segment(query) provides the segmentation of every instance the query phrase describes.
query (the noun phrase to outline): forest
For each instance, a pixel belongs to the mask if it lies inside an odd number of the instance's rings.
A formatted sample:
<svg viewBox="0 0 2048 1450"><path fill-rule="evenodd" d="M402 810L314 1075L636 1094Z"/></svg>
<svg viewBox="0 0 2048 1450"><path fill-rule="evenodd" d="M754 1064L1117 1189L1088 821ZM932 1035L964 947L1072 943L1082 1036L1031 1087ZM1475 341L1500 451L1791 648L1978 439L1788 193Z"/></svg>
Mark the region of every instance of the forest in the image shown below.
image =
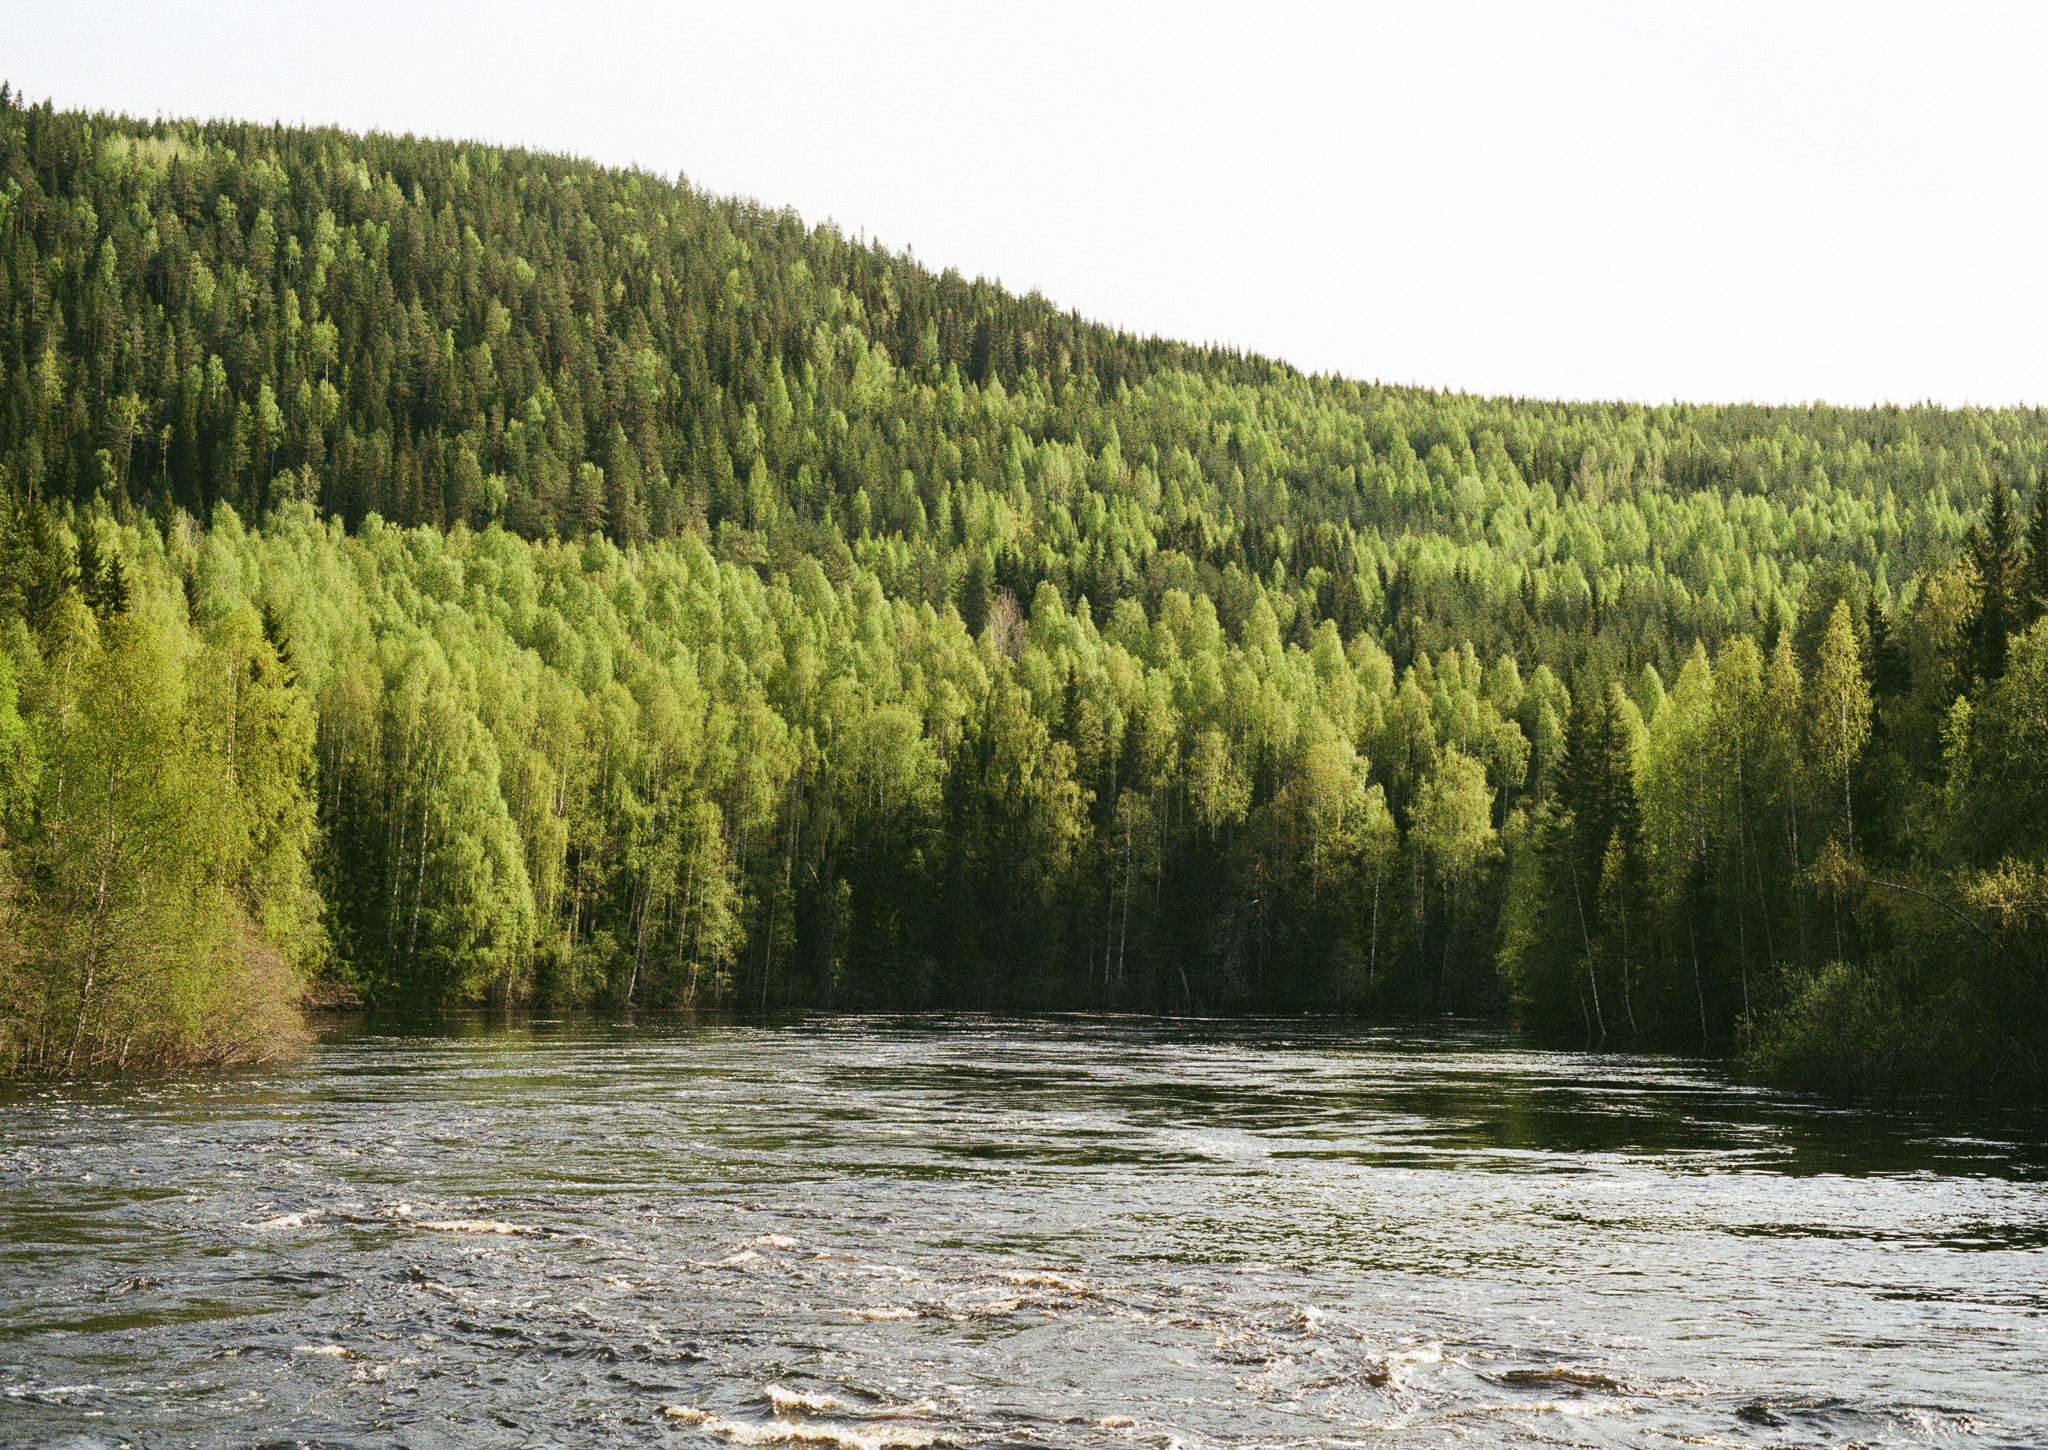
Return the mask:
<svg viewBox="0 0 2048 1450"><path fill-rule="evenodd" d="M572 158L442 140L60 112L0 88L0 1067L46 1075L255 1060L289 1050L307 1004L793 1011L939 1008L1484 1017L1592 1046L1738 1053L1769 1079L1854 1092L1936 1088L2040 1097L2048 1082L2048 413L2031 409L1556 403L1387 386L1117 331L786 211Z"/></svg>

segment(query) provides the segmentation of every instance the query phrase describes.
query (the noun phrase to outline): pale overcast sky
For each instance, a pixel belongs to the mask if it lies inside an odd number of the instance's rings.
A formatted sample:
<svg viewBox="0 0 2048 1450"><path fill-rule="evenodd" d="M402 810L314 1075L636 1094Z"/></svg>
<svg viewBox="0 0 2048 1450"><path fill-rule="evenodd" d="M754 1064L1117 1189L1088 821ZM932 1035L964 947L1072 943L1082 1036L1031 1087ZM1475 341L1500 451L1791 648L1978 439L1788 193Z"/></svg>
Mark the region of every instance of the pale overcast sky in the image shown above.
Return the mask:
<svg viewBox="0 0 2048 1450"><path fill-rule="evenodd" d="M0 75L32 98L133 113L279 119L510 142L643 167L823 218L1134 330L1242 345L1314 369L1489 393L1668 400L2048 402L2048 5L1743 3L1075 4L565 4L358 0L327 6L0 0Z"/></svg>

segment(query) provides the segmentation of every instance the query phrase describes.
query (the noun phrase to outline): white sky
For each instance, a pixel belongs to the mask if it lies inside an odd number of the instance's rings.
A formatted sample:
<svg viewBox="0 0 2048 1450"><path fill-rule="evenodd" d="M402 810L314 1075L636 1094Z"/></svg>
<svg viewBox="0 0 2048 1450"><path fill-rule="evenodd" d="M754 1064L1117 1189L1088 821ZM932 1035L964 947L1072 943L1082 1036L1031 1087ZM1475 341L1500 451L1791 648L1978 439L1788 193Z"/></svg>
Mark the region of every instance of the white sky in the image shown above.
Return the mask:
<svg viewBox="0 0 2048 1450"><path fill-rule="evenodd" d="M323 123L520 143L689 178L840 224L1136 331L1238 344L1313 369L1491 393L1660 400L2048 402L2048 4L1718 3L1085 4L855 3L505 3L0 0L0 78L66 107Z"/></svg>

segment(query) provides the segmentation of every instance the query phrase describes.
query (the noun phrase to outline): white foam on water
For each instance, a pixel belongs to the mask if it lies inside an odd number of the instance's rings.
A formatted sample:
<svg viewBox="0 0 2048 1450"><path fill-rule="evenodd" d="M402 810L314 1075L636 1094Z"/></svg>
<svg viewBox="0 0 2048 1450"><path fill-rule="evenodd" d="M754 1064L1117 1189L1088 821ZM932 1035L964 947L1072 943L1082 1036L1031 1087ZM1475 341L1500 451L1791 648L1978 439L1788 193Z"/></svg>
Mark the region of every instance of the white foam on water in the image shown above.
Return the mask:
<svg viewBox="0 0 2048 1450"><path fill-rule="evenodd" d="M1088 1286L1067 1277L1047 1271L1002 1271L997 1276L1010 1283L1021 1286L1051 1287L1074 1293L1089 1293Z"/></svg>
<svg viewBox="0 0 2048 1450"><path fill-rule="evenodd" d="M796 1411L819 1413L831 1410L848 1408L845 1403L832 1396L820 1394L813 1395L791 1390L777 1384L768 1384L763 1391L777 1414L784 1414Z"/></svg>
<svg viewBox="0 0 2048 1450"><path fill-rule="evenodd" d="M1368 1382L1380 1387L1398 1390L1405 1388L1414 1370L1419 1366L1440 1363L1444 1359L1441 1342L1433 1341L1426 1344L1388 1354L1381 1358L1378 1365L1366 1373Z"/></svg>
<svg viewBox="0 0 2048 1450"><path fill-rule="evenodd" d="M1571 1417L1591 1417L1610 1414L1626 1414L1632 1412L1633 1406L1626 1401L1574 1400L1537 1402L1520 1408L1555 1413Z"/></svg>
<svg viewBox="0 0 2048 1450"><path fill-rule="evenodd" d="M938 1413L938 1404L928 1397L913 1402L882 1408L871 1412L873 1418L885 1419L919 1417Z"/></svg>
<svg viewBox="0 0 2048 1450"><path fill-rule="evenodd" d="M900 1265L869 1260L856 1260L857 1266L865 1271L871 1272L893 1274L905 1279L914 1279L920 1276L915 1270Z"/></svg>
<svg viewBox="0 0 2048 1450"><path fill-rule="evenodd" d="M979 1319L1008 1317L1017 1313L1022 1306L1022 1299L1011 1298L999 1300L948 1304L950 1312L942 1317L952 1322L966 1322Z"/></svg>
<svg viewBox="0 0 2048 1450"><path fill-rule="evenodd" d="M840 1446L847 1450L918 1450L947 1442L933 1432L897 1426L864 1427L840 1422L780 1419L763 1423L736 1422L714 1413L686 1406L665 1406L661 1413L671 1420L694 1425L738 1444L814 1444Z"/></svg>
<svg viewBox="0 0 2048 1450"><path fill-rule="evenodd" d="M47 1386L40 1389L25 1385L8 1387L5 1393L8 1397L16 1398L61 1395L100 1393L104 1388L96 1384L79 1384L77 1385L57 1385Z"/></svg>
<svg viewBox="0 0 2048 1450"><path fill-rule="evenodd" d="M1634 1405L1625 1401L1585 1399L1537 1401L1469 1406L1447 1411L1447 1418L1464 1418L1511 1419L1522 1414L1549 1413L1574 1418L1590 1418L1604 1415L1633 1413Z"/></svg>
<svg viewBox="0 0 2048 1450"><path fill-rule="evenodd" d="M416 1220L417 1227L438 1232L498 1235L517 1235L530 1233L534 1230L507 1222L481 1219L450 1219L446 1220Z"/></svg>

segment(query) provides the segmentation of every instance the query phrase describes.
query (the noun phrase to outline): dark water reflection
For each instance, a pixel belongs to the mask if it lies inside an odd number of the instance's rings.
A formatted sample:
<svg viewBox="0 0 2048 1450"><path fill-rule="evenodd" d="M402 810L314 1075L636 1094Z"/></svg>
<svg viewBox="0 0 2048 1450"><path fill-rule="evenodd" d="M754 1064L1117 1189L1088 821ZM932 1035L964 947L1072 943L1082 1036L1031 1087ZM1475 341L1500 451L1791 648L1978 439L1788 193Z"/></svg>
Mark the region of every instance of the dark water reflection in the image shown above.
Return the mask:
<svg viewBox="0 0 2048 1450"><path fill-rule="evenodd" d="M2048 1127L2039 1116L1842 1109L1734 1084L1710 1063L1541 1052L1480 1035L1404 1035L1295 1024L835 1020L772 1029L546 1022L428 1034L337 1033L293 1070L238 1078L9 1092L0 1151L0 1445L1026 1444L1063 1446L2048 1444Z"/></svg>

